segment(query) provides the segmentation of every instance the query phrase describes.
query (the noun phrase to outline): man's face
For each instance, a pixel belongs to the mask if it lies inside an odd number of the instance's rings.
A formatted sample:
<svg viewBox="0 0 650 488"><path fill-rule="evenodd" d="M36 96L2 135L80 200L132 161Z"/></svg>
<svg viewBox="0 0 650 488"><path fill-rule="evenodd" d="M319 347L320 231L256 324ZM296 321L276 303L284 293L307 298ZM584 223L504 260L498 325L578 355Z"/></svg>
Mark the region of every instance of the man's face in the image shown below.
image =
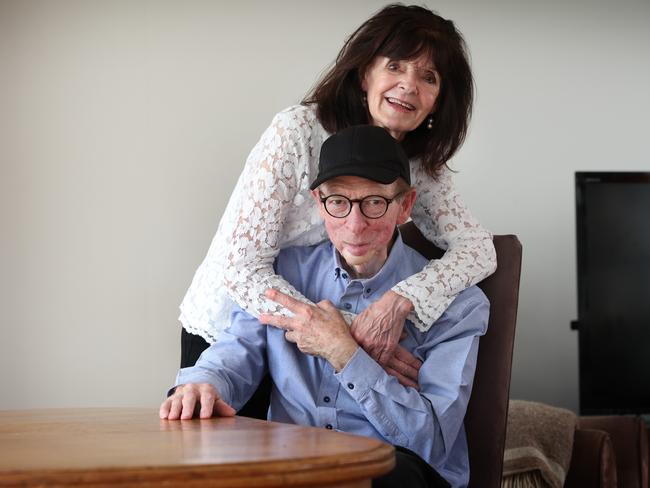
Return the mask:
<svg viewBox="0 0 650 488"><path fill-rule="evenodd" d="M392 200L399 191L397 182L386 185L355 176L341 176L325 182L312 192L318 204L320 215L324 222L329 238L345 261L349 266L367 268L381 267L387 258L396 226L405 222L408 218L415 199L415 192L410 190L388 205L387 211L382 217L374 219L364 216L358 203L354 203L350 212L345 218L335 218L327 212L320 198L332 195L341 195L353 200L362 199L369 196L382 196Z"/></svg>

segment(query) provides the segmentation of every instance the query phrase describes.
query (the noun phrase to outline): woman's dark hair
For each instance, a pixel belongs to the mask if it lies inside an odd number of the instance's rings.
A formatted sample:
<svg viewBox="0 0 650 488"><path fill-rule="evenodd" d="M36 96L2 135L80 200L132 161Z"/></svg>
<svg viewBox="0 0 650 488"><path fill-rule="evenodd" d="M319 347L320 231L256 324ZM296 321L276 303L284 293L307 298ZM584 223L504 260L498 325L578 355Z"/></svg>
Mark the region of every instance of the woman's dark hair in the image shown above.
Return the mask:
<svg viewBox="0 0 650 488"><path fill-rule="evenodd" d="M427 129L427 119L414 130L406 134L402 144L409 157L420 157L423 165L429 174L435 177L438 171L453 155L462 144L466 135L473 104L473 80L464 40L451 21L445 19L423 7L392 4L387 6L365 22L347 39L337 57L334 65L303 100L302 104L316 104L318 119L327 131L333 133L352 125L370 123L369 114L363 99L360 80L378 55L397 60L413 60L424 54L430 57L440 76L440 90L435 106L432 129Z"/></svg>

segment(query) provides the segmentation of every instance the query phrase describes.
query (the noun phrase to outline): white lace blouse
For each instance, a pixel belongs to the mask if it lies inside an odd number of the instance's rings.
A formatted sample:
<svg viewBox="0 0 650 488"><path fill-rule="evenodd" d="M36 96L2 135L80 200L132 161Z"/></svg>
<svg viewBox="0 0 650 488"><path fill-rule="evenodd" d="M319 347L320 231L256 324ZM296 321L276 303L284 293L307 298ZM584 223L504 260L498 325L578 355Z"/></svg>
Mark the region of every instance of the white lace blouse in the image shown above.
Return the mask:
<svg viewBox="0 0 650 488"><path fill-rule="evenodd" d="M201 336L209 342L214 342L228 325L233 300L253 315L268 311L277 312L280 306L266 299L263 294L267 288L273 287L304 301L304 297L274 272L273 264L279 249L294 245L311 245L322 241L327 237L315 204L309 193L309 186L317 174L320 146L329 135L318 121L313 106L293 106L277 114L250 154L220 222L206 257L199 267L180 307L180 320L187 331ZM427 330L444 311L459 292L491 274L496 269L496 257L491 234L480 226L465 206L454 188L450 172L446 170L435 180L426 173L418 160L411 160L411 182L418 194L411 218L428 240L447 252L441 259L431 261L422 271L397 284L392 290L413 302L414 312L408 317L420 330Z"/></svg>

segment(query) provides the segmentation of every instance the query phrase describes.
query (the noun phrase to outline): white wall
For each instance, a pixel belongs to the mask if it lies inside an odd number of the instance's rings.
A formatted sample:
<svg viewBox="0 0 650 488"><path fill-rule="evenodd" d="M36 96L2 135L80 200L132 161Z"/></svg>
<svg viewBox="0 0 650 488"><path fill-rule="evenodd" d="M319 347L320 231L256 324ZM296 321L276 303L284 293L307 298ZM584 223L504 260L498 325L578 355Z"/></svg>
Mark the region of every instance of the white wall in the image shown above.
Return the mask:
<svg viewBox="0 0 650 488"><path fill-rule="evenodd" d="M178 304L206 250L246 155L276 111L299 100L337 53L345 36L385 2L374 1L282 2L152 1L0 1L0 310L0 408L124 405L156 406L173 378L179 359ZM460 171L456 180L473 212L495 233L517 233L524 244L524 266L511 396L577 408L577 335L568 328L576 313L573 176L575 170L650 170L647 146L650 74L650 5L647 1L595 2L442 1L425 3L458 23L470 46L479 91L471 135L452 165Z"/></svg>

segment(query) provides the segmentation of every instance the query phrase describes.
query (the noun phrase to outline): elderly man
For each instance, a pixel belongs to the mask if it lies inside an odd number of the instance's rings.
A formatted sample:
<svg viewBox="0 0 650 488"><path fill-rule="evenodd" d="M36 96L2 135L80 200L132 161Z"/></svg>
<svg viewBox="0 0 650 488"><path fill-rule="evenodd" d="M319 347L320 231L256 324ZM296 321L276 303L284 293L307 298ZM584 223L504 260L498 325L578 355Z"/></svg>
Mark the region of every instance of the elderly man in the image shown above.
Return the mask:
<svg viewBox="0 0 650 488"><path fill-rule="evenodd" d="M402 242L397 226L407 220L417 195L410 185L409 161L399 144L383 128L357 125L331 136L322 146L318 175L311 188L330 240L314 246L282 249L275 263L277 272L317 305L307 305L272 289L266 295L292 312L291 316L264 315L256 319L235 306L232 324L219 340L205 351L195 366L180 370L173 393L160 406L161 419L192 418L198 401L202 419L215 415L230 416L246 402L268 371L273 381L268 420L315 426L378 438L396 446L397 465L394 471L374 481L372 486L465 486L469 479L469 465L463 421L472 386L479 340L487 326L489 307L486 297L476 286L463 291L428 331L421 331L407 321L400 345L422 361L416 387L403 386L358 346L338 308L358 313L397 283L421 270L429 261Z"/></svg>

